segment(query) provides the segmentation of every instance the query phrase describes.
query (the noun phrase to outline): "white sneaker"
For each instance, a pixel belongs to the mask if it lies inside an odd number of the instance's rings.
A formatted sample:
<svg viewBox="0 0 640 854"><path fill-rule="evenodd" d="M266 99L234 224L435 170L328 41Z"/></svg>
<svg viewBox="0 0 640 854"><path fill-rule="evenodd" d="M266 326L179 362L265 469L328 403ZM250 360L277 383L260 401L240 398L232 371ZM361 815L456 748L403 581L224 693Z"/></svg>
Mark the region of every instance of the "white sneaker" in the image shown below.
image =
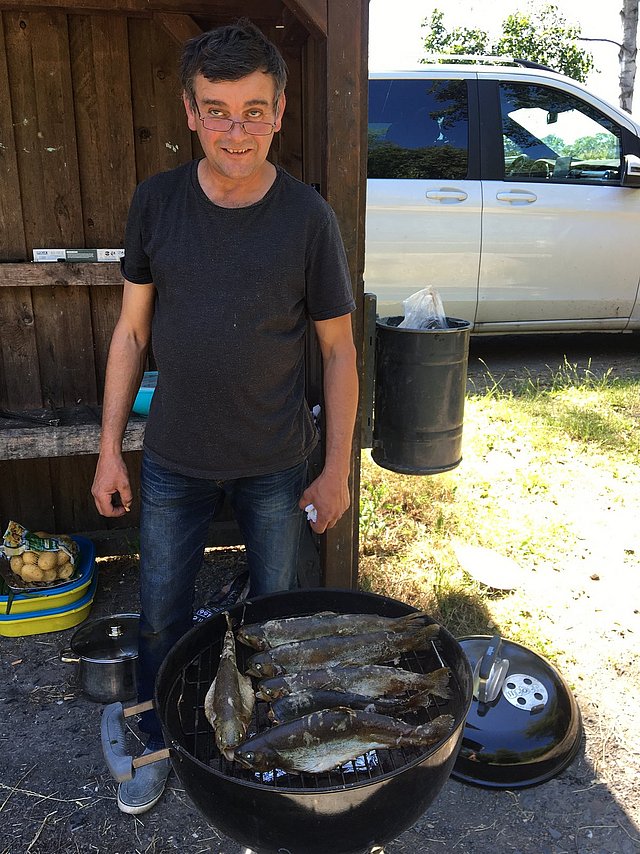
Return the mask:
<svg viewBox="0 0 640 854"><path fill-rule="evenodd" d="M117 805L122 812L135 815L143 813L152 808L160 799L164 790L171 768L170 759L163 759L151 764L143 766L135 770L132 779L119 784L117 792ZM155 751L146 748L142 755L147 755Z"/></svg>

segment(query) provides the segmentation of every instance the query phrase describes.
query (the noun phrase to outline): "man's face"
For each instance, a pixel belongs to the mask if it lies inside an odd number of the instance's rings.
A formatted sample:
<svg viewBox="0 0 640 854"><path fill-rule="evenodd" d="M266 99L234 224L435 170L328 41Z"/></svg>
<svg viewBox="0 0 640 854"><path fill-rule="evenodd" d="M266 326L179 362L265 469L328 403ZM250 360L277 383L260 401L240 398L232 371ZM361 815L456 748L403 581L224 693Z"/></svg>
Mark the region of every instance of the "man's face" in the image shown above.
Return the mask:
<svg viewBox="0 0 640 854"><path fill-rule="evenodd" d="M280 130L285 103L284 94L274 105L275 85L272 77L260 71L256 71L238 80L213 82L200 75L195 78L194 85L196 101L200 115L232 120L236 122L255 121L274 123L273 131L263 136L251 135L239 124L234 124L229 131L208 130L203 125L197 111L193 110L185 95L184 100L189 128L197 134L211 170L220 177L233 181L243 181L257 175L264 164L275 133Z"/></svg>

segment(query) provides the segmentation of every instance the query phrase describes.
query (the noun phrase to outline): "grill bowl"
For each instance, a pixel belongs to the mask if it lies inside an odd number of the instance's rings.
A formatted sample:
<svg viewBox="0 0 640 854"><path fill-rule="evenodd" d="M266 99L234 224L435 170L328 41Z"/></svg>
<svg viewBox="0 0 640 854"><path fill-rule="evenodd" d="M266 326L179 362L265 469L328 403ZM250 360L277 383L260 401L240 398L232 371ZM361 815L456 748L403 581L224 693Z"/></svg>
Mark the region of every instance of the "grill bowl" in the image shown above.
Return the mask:
<svg viewBox="0 0 640 854"><path fill-rule="evenodd" d="M218 615L191 629L172 649L164 661L156 682L156 706L175 770L186 791L203 815L234 841L261 854L277 854L284 849L293 854L359 854L396 837L415 822L436 797L449 776L456 759L472 697L472 676L468 660L457 642L443 627L428 651L403 656L399 665L418 672L433 670L444 665L451 669L451 700L437 700L417 723L446 712L454 716L454 729L448 737L427 750L375 751L339 771L322 774L257 774L221 757L216 748L213 731L204 717L203 700L217 669L226 623L223 615ZM387 597L343 590L317 589L272 594L244 602L228 610L234 620L248 623L331 610L340 613L368 613L397 618L417 609ZM265 728L266 704L257 703L253 732ZM252 651L236 645L240 670Z"/></svg>

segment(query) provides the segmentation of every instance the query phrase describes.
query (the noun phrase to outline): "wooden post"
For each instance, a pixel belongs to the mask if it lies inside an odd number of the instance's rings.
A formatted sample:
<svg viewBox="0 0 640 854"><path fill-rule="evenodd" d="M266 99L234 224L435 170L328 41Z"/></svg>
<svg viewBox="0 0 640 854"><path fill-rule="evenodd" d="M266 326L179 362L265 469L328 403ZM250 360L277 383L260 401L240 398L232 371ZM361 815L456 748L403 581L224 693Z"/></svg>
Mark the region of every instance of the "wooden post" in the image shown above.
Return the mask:
<svg viewBox="0 0 640 854"><path fill-rule="evenodd" d="M344 0L327 3L327 108L326 195L338 218L349 261L357 308L353 321L360 376L362 376L364 229L366 175L365 167L368 78L368 0ZM362 410L360 405L353 440L350 484L351 506L338 524L324 536L322 550L323 579L325 586L353 588L357 585L359 522L360 423ZM360 26L354 28L354 22L360 22Z"/></svg>

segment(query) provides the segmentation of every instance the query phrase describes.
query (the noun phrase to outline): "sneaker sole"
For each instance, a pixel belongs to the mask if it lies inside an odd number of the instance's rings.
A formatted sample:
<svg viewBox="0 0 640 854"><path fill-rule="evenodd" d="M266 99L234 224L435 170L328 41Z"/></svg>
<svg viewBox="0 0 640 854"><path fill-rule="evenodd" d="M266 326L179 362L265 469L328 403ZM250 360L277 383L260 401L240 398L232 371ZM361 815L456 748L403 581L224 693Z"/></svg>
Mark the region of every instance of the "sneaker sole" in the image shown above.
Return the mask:
<svg viewBox="0 0 640 854"><path fill-rule="evenodd" d="M161 798L164 792L164 787L162 790L154 799L144 804L132 805L122 801L120 797L120 790L118 786L117 801L117 805L120 811L126 814L135 815L141 814L151 809Z"/></svg>

